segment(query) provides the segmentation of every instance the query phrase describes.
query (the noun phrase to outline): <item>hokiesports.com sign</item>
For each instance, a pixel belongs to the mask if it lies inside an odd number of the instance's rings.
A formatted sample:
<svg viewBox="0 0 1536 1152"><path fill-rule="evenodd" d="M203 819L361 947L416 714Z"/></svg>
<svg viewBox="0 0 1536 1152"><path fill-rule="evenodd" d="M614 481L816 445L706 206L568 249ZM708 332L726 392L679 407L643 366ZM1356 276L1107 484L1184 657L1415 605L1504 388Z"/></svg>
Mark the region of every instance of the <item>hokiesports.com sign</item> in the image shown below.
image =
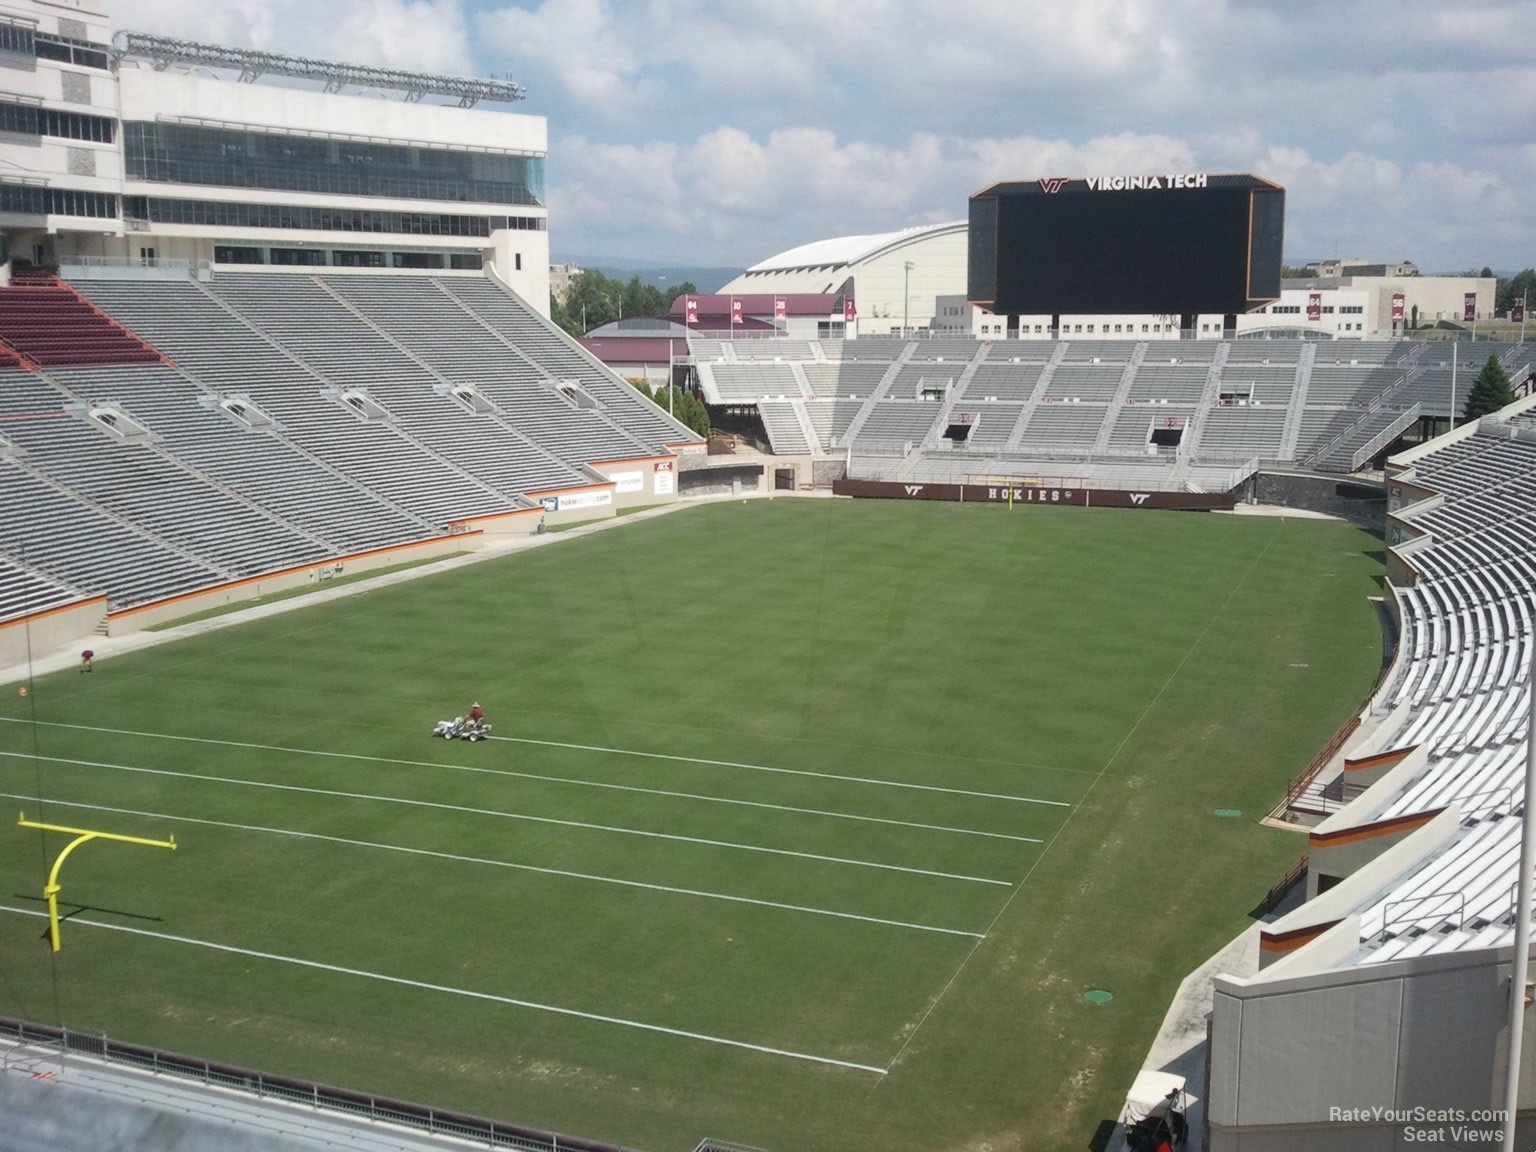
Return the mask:
<svg viewBox="0 0 1536 1152"><path fill-rule="evenodd" d="M964 502L983 502L1039 505L1194 510L1230 510L1236 505L1233 494L1122 490L1035 485L980 484L928 484L847 480L834 481L833 494L853 497Z"/></svg>

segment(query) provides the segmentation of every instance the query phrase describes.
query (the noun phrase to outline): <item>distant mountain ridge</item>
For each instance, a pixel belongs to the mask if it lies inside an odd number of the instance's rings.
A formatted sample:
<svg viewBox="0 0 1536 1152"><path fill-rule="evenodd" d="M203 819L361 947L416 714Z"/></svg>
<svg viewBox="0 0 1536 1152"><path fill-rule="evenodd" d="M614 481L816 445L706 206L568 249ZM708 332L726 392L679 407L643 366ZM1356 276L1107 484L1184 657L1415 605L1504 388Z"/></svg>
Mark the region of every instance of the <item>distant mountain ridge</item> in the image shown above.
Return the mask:
<svg viewBox="0 0 1536 1152"><path fill-rule="evenodd" d="M638 259L610 259L600 258L584 259L567 256L552 260L556 263L573 263L585 269L594 269L611 278L626 280L638 275L642 282L664 290L670 285L691 282L702 292L711 293L742 273L742 268L677 265Z"/></svg>

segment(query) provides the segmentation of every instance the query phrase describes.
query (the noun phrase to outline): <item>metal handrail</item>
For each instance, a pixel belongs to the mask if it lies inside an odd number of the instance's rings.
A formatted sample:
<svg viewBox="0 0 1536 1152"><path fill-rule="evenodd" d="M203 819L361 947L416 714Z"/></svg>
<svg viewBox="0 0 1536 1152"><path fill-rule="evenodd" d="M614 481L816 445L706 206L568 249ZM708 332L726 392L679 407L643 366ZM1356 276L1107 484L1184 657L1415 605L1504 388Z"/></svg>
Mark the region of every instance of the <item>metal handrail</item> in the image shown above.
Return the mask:
<svg viewBox="0 0 1536 1152"><path fill-rule="evenodd" d="M91 1033L0 1017L0 1041L58 1049L61 1057L72 1052L158 1076L169 1076L260 1098L282 1100L316 1110L433 1133L467 1138L489 1147L534 1152L626 1152L620 1146L564 1136L555 1133L325 1085L291 1077L280 1076L114 1040L103 1033Z"/></svg>

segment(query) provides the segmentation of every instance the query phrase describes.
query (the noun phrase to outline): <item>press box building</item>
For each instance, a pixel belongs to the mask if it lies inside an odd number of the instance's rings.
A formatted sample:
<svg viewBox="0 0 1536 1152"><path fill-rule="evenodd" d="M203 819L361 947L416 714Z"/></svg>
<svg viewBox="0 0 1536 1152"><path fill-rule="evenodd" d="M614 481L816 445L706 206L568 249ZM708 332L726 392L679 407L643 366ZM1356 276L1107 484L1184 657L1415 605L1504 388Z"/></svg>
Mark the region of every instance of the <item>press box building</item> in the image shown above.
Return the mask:
<svg viewBox="0 0 1536 1152"><path fill-rule="evenodd" d="M491 107L522 99L523 89L510 82L396 71L207 45L112 29L104 0L0 0L0 266L12 257L38 265L175 264L182 274L186 263L331 267L457 269L490 267L527 301L547 311L549 268L544 179L546 120Z"/></svg>

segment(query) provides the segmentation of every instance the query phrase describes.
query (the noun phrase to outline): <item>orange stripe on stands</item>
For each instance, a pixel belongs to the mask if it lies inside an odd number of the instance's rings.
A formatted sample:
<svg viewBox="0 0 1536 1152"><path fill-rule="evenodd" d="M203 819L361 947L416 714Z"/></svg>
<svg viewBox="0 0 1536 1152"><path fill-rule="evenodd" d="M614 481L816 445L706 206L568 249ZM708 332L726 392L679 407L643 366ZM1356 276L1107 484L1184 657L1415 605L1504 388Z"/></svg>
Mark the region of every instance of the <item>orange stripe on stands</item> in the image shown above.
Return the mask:
<svg viewBox="0 0 1536 1152"><path fill-rule="evenodd" d="M67 612L106 602L108 598L103 595L73 601L69 603L4 622L0 622L0 629L10 628L27 623L36 621Z"/></svg>
<svg viewBox="0 0 1536 1152"><path fill-rule="evenodd" d="M617 483L613 481L606 481L577 486L573 486L539 490L531 490L527 493L531 496L550 495L588 491L614 487Z"/></svg>
<svg viewBox="0 0 1536 1152"><path fill-rule="evenodd" d="M1315 925L1276 934L1261 932L1260 945L1261 951L1272 953L1284 953L1298 949L1334 927L1342 921L1337 920Z"/></svg>
<svg viewBox="0 0 1536 1152"><path fill-rule="evenodd" d="M1358 771L1373 767L1400 762L1413 752L1417 745L1413 745L1375 754L1357 759L1346 758L1344 765L1345 771Z"/></svg>
<svg viewBox="0 0 1536 1152"><path fill-rule="evenodd" d="M1442 807L1425 812L1412 814L1375 822L1336 832L1319 834L1315 832L1309 834L1310 844L1316 848L1333 847L1362 841L1399 832L1410 831L1427 824L1442 812Z"/></svg>
<svg viewBox="0 0 1536 1152"><path fill-rule="evenodd" d="M200 589L109 613L108 619L113 620L150 610L204 597L219 592L238 588L287 575L294 574L349 561L407 551L428 545L483 534L473 530L408 543L368 550L321 561L271 571L256 576L209 586Z"/></svg>
<svg viewBox="0 0 1536 1152"><path fill-rule="evenodd" d="M545 511L541 508L528 508L526 509L518 509L505 512L474 516L449 521L450 526L466 525L520 516L529 515Z"/></svg>
<svg viewBox="0 0 1536 1152"><path fill-rule="evenodd" d="M590 462L591 466L602 465L610 465L633 464L671 460L675 457L668 455L655 455L645 457L595 460Z"/></svg>

